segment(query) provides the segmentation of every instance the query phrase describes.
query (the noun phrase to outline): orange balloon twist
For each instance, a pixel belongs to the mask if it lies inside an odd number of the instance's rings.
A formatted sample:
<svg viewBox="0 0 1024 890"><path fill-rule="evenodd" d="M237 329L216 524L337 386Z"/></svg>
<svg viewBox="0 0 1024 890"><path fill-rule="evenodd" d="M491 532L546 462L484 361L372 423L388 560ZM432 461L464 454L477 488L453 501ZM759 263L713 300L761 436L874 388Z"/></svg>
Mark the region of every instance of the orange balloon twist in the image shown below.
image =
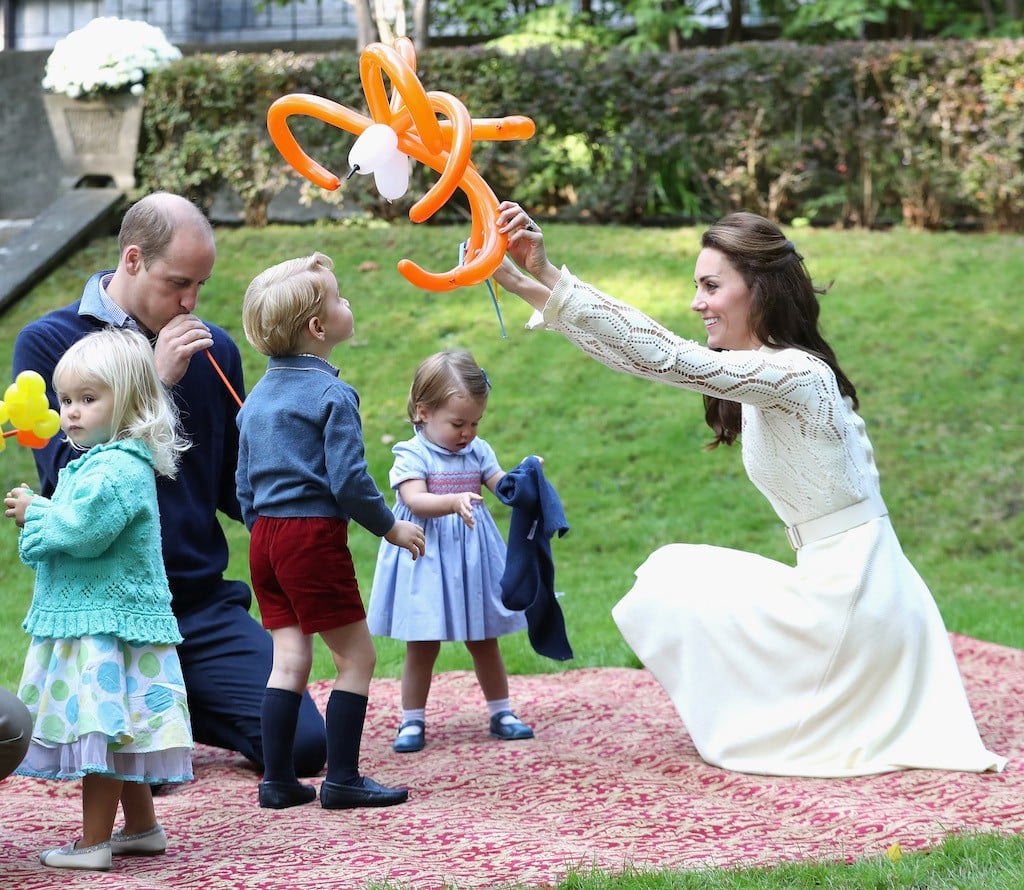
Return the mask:
<svg viewBox="0 0 1024 890"><path fill-rule="evenodd" d="M370 116L362 115L331 100L308 94L291 94L277 99L267 111L268 132L284 159L305 178L328 191L339 189L342 179L310 157L297 142L286 121L290 115L307 115L359 136L372 124L384 124L396 132L398 150L440 173L438 180L411 208L408 216L413 223L428 221L460 188L470 201L471 229L463 264L443 273L431 273L407 258L398 262L398 271L411 283L426 290L445 291L486 281L501 263L507 246L507 237L497 231L497 198L470 160L474 140L509 141L530 138L536 132L533 120L522 116L473 119L462 102L447 92L425 90L417 77L415 47L408 38L398 37L392 47L379 43L369 44L360 55L360 77ZM389 99L384 79L386 73L393 87Z"/></svg>

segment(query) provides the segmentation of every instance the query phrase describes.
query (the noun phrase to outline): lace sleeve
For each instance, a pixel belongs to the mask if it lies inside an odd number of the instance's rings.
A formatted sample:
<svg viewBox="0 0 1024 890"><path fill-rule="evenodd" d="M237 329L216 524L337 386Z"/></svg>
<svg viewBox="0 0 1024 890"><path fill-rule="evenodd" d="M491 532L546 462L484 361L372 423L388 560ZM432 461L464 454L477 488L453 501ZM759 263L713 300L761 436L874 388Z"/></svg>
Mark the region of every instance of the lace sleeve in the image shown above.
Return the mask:
<svg viewBox="0 0 1024 890"><path fill-rule="evenodd" d="M640 311L575 278L565 267L543 311L543 327L561 333L585 352L612 369L719 398L765 408L776 407L792 411L827 397L823 382L833 376L825 363L799 350L769 350L715 351L671 332ZM536 316L530 327L539 326Z"/></svg>

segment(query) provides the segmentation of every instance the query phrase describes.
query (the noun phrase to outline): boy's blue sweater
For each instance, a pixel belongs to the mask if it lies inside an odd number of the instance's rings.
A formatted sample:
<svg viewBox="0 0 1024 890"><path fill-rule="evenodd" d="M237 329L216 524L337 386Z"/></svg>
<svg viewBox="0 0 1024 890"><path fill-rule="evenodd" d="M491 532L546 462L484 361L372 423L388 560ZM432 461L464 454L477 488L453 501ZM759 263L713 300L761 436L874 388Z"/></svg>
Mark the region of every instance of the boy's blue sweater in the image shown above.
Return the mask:
<svg viewBox="0 0 1024 890"><path fill-rule="evenodd" d="M241 434L236 482L245 523L251 529L258 515L273 517L335 517L346 522L352 519L380 538L394 526L394 516L369 472L365 458L358 396L354 388L338 377L338 369L316 356L301 355L269 358L266 374L257 382L237 418Z"/></svg>

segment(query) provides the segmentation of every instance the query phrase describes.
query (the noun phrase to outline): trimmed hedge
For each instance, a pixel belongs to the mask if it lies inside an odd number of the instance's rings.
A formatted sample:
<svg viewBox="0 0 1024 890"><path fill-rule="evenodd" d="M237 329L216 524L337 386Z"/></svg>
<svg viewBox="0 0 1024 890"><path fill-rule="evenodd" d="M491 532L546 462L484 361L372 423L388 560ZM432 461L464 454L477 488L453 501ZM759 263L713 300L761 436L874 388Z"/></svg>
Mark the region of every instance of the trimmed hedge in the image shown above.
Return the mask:
<svg viewBox="0 0 1024 890"><path fill-rule="evenodd" d="M806 44L770 42L637 55L621 51L533 49L509 56L491 48L431 49L419 55L417 72L426 89L454 93L476 118L525 113L537 123L537 136L524 142L479 142L472 159L500 199L511 196L541 215L624 222L705 221L742 207L784 221L802 217L816 224L874 226L901 222L916 227L970 226L994 230L1021 230L1024 218L1024 40ZM356 52L340 51L328 54L194 55L153 74L148 86L139 174L144 188L177 190L208 206L226 185L241 197L249 224L265 221L268 202L290 181L305 182L284 163L266 133L265 111L273 99L291 92L311 93L366 112ZM401 217L437 176L416 163L409 195L389 206L366 181L331 194L304 183L306 195L385 217ZM343 175L353 135L301 115L289 121L310 156ZM438 217L464 212L464 203L453 199Z"/></svg>

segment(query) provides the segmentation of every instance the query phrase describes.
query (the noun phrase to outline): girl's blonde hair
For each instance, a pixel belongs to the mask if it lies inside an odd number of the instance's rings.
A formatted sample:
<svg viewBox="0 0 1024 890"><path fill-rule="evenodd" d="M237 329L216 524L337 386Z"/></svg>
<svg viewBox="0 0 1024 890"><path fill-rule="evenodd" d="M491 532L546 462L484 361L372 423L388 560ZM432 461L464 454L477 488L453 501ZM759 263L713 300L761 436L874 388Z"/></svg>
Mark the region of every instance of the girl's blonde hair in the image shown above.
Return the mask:
<svg viewBox="0 0 1024 890"><path fill-rule="evenodd" d="M277 357L297 354L301 346L301 336L311 318L324 313L328 277L334 266L332 259L319 251L308 256L287 260L269 268L255 277L247 288L242 305L243 328L247 339L254 349L266 356Z"/></svg>
<svg viewBox="0 0 1024 890"><path fill-rule="evenodd" d="M55 367L52 381L55 392L60 390L60 381L72 373L83 381L108 388L113 394L112 429L111 440L140 439L148 445L152 453L156 474L171 478L176 475L181 455L191 445L180 433L176 406L159 378L151 345L142 335L133 330L109 327L90 334L75 342L64 354Z"/></svg>
<svg viewBox="0 0 1024 890"><path fill-rule="evenodd" d="M418 407L423 406L432 411L441 407L451 398L459 396L482 400L488 397L490 390L490 382L484 370L478 366L470 352L463 350L447 350L431 355L421 363L416 372L409 392L407 411L410 422L415 425L422 422Z"/></svg>

